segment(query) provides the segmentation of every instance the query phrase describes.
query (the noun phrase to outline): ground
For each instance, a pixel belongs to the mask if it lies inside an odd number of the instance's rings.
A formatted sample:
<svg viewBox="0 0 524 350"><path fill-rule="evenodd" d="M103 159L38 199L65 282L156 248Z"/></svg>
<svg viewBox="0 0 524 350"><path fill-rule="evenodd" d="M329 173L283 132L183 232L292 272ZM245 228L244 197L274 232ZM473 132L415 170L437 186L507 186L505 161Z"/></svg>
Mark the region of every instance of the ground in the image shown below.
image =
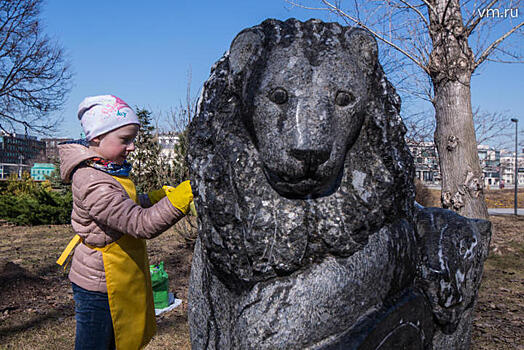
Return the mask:
<svg viewBox="0 0 524 350"><path fill-rule="evenodd" d="M71 288L66 275L54 262L73 234L70 225L25 227L2 225L0 229L0 349L72 349L74 342L75 323ZM524 350L524 233L524 217L506 216L492 216L493 232L490 255L486 261L474 322L472 350L491 349L513 349ZM158 333L146 349L150 350L190 348L187 318L187 291L192 252L191 237L186 226L178 225L164 234L148 242L151 264L164 260L170 279L170 287L183 302L181 306L157 319Z"/></svg>
<svg viewBox="0 0 524 350"><path fill-rule="evenodd" d="M486 201L488 208L514 208L514 189L506 188L502 190L487 190L485 194ZM417 195L416 200L421 204L427 207L441 207L440 202L440 197L441 191L437 189L430 189L423 186L417 185ZM518 191L517 202L517 208L524 208L524 188L520 188Z"/></svg>
<svg viewBox="0 0 524 350"><path fill-rule="evenodd" d="M524 229L524 216L504 215L504 216L490 216L493 226L493 234L490 249L490 254L485 263L482 283L480 287L474 322L472 350L489 349L515 349L524 350Z"/></svg>
<svg viewBox="0 0 524 350"><path fill-rule="evenodd" d="M489 208L514 208L514 188L506 188L502 190L491 190L487 192L486 199L487 204ZM520 188L518 191L517 202L517 208L524 208L524 189Z"/></svg>

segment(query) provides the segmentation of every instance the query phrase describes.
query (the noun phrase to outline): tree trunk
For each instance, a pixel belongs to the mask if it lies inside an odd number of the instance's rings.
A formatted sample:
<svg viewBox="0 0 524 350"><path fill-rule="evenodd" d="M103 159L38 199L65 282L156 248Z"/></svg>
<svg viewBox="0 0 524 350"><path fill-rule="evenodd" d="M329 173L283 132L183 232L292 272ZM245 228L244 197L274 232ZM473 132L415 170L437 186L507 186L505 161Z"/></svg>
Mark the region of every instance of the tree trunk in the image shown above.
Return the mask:
<svg viewBox="0 0 524 350"><path fill-rule="evenodd" d="M464 216L472 218L487 218L488 214L484 198L484 180L479 160L472 114L469 78L467 76L467 84L457 81L448 81L434 85L435 91L434 104L436 115L437 127L435 133L435 142L439 155L442 178L442 194L441 198L443 207L453 210Z"/></svg>
<svg viewBox="0 0 524 350"><path fill-rule="evenodd" d="M467 36L465 36L460 4L458 0L431 0L428 9L430 26L429 31L433 46L428 65L434 89L434 97L433 101L436 121L435 142L439 156L440 166L442 177L442 194L441 199L443 207L453 210L466 217L487 219L488 215L483 193L484 181L478 155L471 103L470 81L474 66L474 56L468 44Z"/></svg>

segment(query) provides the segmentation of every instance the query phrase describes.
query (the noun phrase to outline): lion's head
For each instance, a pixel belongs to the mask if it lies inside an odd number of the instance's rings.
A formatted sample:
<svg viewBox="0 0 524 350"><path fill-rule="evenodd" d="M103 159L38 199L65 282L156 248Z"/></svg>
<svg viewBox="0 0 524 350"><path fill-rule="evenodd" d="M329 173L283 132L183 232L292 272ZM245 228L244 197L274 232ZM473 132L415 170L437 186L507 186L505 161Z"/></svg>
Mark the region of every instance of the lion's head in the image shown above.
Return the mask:
<svg viewBox="0 0 524 350"><path fill-rule="evenodd" d="M245 81L236 92L240 98L242 117L259 152L265 174L272 187L283 196L290 198L312 198L332 193L338 186L346 153L358 137L368 102L377 59L377 44L371 35L360 29L343 28L333 23L327 25L319 21L300 22L296 21L287 21L278 26L263 25L245 30L236 37L231 46L229 58L232 75ZM306 37L302 33L316 33Z"/></svg>

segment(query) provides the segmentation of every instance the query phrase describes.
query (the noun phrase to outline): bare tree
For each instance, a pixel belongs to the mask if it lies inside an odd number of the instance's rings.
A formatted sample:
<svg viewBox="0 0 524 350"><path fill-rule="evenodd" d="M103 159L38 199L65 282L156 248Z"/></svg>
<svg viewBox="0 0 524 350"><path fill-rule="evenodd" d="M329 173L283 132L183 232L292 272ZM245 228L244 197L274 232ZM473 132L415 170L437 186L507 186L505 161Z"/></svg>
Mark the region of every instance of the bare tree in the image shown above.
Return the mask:
<svg viewBox="0 0 524 350"><path fill-rule="evenodd" d="M513 126L510 120L511 118L508 112L491 112L483 111L477 106L473 112L473 118L477 145L484 144L488 144L494 148L503 148L514 142L514 133L511 128ZM402 117L407 129L406 138L412 144L417 144L432 141L435 129L435 121L432 111L421 111L423 112L413 113Z"/></svg>
<svg viewBox="0 0 524 350"><path fill-rule="evenodd" d="M477 144L483 144L488 143L495 148L502 148L511 140L514 134L511 130L511 118L507 112L486 112L477 107L474 111L473 114Z"/></svg>
<svg viewBox="0 0 524 350"><path fill-rule="evenodd" d="M421 87L414 91L414 95L424 95L432 104L435 110L436 130L434 138L438 150L442 175L442 205L468 217L487 218L487 210L485 202L481 168L479 162L471 102L470 84L472 75L480 65L487 61L512 62L522 62L522 55L511 48L523 49L521 45L513 45L521 34L524 22L519 20L518 12L521 1L423 0L348 1L343 9L341 0L318 0L320 7L305 6L303 2L292 4L305 8L331 11L349 24L361 26L376 36L381 44L397 52L418 69L413 85Z"/></svg>
<svg viewBox="0 0 524 350"><path fill-rule="evenodd" d="M406 126L407 130L405 137L411 144L418 145L428 142L431 142L432 140L435 128L435 122L431 112L427 111L423 111L416 113L408 114L407 116L403 116L403 120Z"/></svg>
<svg viewBox="0 0 524 350"><path fill-rule="evenodd" d="M175 159L173 163L174 175L175 180L179 182L189 179L189 168L187 162L187 153L189 141L188 138L188 128L190 123L194 117L196 112L196 98L191 93L191 82L192 78L190 69L188 73L186 95L185 101L180 103L177 109L171 112L171 118L169 122L171 128L178 137L178 140L175 146Z"/></svg>
<svg viewBox="0 0 524 350"><path fill-rule="evenodd" d="M71 71L63 51L58 45L42 33L42 28L38 19L40 12L41 0L0 0L0 129L9 132L22 128L26 131L30 130L47 134L56 128L58 121L50 118L49 114L61 108L71 87Z"/></svg>
<svg viewBox="0 0 524 350"><path fill-rule="evenodd" d="M185 101L179 103L178 108L170 112L170 117L169 124L173 133L177 136L178 140L174 146L174 151L175 157L172 164L172 183L176 184L189 179L189 170L187 154L189 144L188 135L188 128L196 113L196 107L197 99L191 92L191 84L192 78L191 69L189 69L187 77L186 96ZM192 246L196 240L198 233L195 218L188 215L184 221L180 221L175 228L178 233L185 241L187 245Z"/></svg>

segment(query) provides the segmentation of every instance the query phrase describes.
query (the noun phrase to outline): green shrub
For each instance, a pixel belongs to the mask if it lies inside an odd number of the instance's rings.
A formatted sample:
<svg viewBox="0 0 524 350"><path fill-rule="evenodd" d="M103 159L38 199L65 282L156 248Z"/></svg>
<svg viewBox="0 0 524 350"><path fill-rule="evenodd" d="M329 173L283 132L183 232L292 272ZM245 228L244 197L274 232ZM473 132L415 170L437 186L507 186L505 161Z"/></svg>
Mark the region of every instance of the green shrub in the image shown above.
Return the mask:
<svg viewBox="0 0 524 350"><path fill-rule="evenodd" d="M32 179L24 178L21 180L10 179L10 184L7 191L4 191L0 196L0 219L19 225L65 224L70 222L70 217L72 209L72 196L71 191L58 192L51 189L49 185L44 182L40 184L35 182Z"/></svg>

